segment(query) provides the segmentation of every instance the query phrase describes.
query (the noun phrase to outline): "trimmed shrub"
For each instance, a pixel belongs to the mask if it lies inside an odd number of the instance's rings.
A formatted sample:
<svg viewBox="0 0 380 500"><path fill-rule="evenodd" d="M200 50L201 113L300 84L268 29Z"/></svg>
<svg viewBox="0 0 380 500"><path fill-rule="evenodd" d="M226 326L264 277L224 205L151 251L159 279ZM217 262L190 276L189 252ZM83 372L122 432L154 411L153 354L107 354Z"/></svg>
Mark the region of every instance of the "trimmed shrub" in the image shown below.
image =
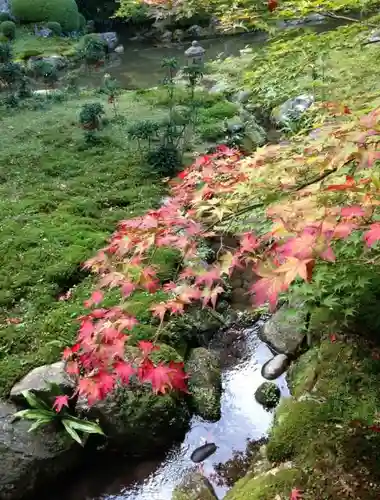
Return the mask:
<svg viewBox="0 0 380 500"><path fill-rule="evenodd" d="M86 19L83 14L79 13L78 17L79 23L79 28L82 32L86 26L87 22Z"/></svg>
<svg viewBox="0 0 380 500"><path fill-rule="evenodd" d="M11 8L13 15L23 22L47 22L54 21L61 24L63 30L69 32L78 30L79 26L79 13L75 0L33 0L33 3L29 0L11 0Z"/></svg>
<svg viewBox="0 0 380 500"><path fill-rule="evenodd" d="M14 22L10 21L3 21L0 25L0 32L10 40L14 39L16 35L16 25Z"/></svg>
<svg viewBox="0 0 380 500"><path fill-rule="evenodd" d="M46 27L52 31L53 35L57 36L61 36L62 33L62 29L61 24L55 21L51 21L47 23Z"/></svg>
<svg viewBox="0 0 380 500"><path fill-rule="evenodd" d="M0 23L4 22L5 21L10 21L11 19L11 15L10 17L9 13L5 12L0 12Z"/></svg>

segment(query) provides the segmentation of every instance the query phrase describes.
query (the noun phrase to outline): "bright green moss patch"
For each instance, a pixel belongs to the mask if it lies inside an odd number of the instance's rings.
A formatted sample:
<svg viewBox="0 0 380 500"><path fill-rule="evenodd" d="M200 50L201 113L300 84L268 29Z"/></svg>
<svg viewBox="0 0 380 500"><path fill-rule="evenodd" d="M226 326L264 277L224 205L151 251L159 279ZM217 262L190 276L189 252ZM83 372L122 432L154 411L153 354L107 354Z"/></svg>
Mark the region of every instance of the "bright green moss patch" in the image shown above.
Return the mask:
<svg viewBox="0 0 380 500"><path fill-rule="evenodd" d="M297 487L300 483L302 478L302 473L296 469L291 468L289 469L279 470L272 474L266 474L256 477L256 478L249 475L237 482L231 491L225 496L226 500L274 500L278 494L282 498L288 498L292 489Z"/></svg>

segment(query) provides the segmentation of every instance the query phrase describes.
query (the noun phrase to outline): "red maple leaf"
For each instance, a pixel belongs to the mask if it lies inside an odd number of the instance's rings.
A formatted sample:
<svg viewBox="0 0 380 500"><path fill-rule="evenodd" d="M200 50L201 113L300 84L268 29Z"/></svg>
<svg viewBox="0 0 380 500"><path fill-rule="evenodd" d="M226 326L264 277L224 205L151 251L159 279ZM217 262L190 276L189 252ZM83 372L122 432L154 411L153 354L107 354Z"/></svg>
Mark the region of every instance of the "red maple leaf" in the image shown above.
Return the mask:
<svg viewBox="0 0 380 500"><path fill-rule="evenodd" d="M356 187L356 183L354 178L351 176L346 176L346 181L344 184L332 185L328 186L326 189L329 191L334 191L351 190Z"/></svg>
<svg viewBox="0 0 380 500"><path fill-rule="evenodd" d="M69 397L66 395L61 395L56 397L53 405L53 409L58 413L62 410L63 407L67 407L69 406L68 401Z"/></svg>
<svg viewBox="0 0 380 500"><path fill-rule="evenodd" d="M275 272L280 274L285 272L284 285L288 286L299 276L305 281L310 281L311 277L312 265L314 261L311 259L304 259L304 260L289 256L286 260L280 267L275 270Z"/></svg>
<svg viewBox="0 0 380 500"><path fill-rule="evenodd" d="M167 304L162 302L151 307L150 309L152 312L153 316L160 318L161 323L163 322L165 315L168 310L168 306Z"/></svg>
<svg viewBox="0 0 380 500"><path fill-rule="evenodd" d="M121 331L125 329L126 328L127 330L131 330L139 323L137 319L133 316L126 316L117 321L118 330Z"/></svg>
<svg viewBox="0 0 380 500"><path fill-rule="evenodd" d="M369 230L364 234L364 240L367 246L369 247L373 246L376 242L380 240L380 223L375 223L371 225Z"/></svg>
<svg viewBox="0 0 380 500"><path fill-rule="evenodd" d="M296 488L293 488L290 495L290 500L302 500L302 494L300 490Z"/></svg>
<svg viewBox="0 0 380 500"><path fill-rule="evenodd" d="M142 382L150 382L152 387L153 392L156 394L160 393L165 394L168 389L173 389L173 382L171 377L173 374L173 370L169 366L162 363L155 366L150 360L146 360L150 363L145 364L144 376Z"/></svg>
<svg viewBox="0 0 380 500"><path fill-rule="evenodd" d="M89 308L100 303L103 299L103 293L99 290L97 290L93 292L90 299L84 302L84 306L87 308Z"/></svg>
<svg viewBox="0 0 380 500"><path fill-rule="evenodd" d="M254 295L254 301L257 306L263 305L268 301L271 309L274 310L278 300L279 294L284 291L288 288L284 282L284 275L274 275L272 276L264 277L257 281L250 289L250 293Z"/></svg>
<svg viewBox="0 0 380 500"><path fill-rule="evenodd" d="M208 287L211 288L214 282L219 280L220 278L220 270L216 268L213 268L209 270L202 273L197 277L195 282L197 286L198 285L203 284Z"/></svg>
<svg viewBox="0 0 380 500"><path fill-rule="evenodd" d="M189 377L184 370L184 362L177 363L172 361L169 363L169 367L171 370L170 378L171 378L173 389L176 389L182 392L188 393L187 383L186 382Z"/></svg>
<svg viewBox="0 0 380 500"><path fill-rule="evenodd" d="M123 361L119 361L113 365L113 368L118 378L120 378L122 382L128 384L131 376L135 375L136 371L131 364L127 363Z"/></svg>
<svg viewBox="0 0 380 500"><path fill-rule="evenodd" d="M159 350L159 346L153 344L152 342L148 341L139 341L138 344L139 349L142 351L144 358L148 357L151 352Z"/></svg>
<svg viewBox="0 0 380 500"><path fill-rule="evenodd" d="M250 253L257 249L260 245L260 243L257 238L252 234L254 233L247 233L243 234L240 240L240 249L241 253L246 253L244 252Z"/></svg>
<svg viewBox="0 0 380 500"><path fill-rule="evenodd" d="M341 208L341 213L342 217L350 218L353 217L360 217L365 215L365 210L364 212L363 208L358 205L352 205L354 206L349 206Z"/></svg>
<svg viewBox="0 0 380 500"><path fill-rule="evenodd" d="M129 297L133 292L136 288L136 286L134 283L127 281L126 281L122 284L121 288L121 292L124 297Z"/></svg>
<svg viewBox="0 0 380 500"><path fill-rule="evenodd" d="M276 0L268 0L268 9L271 13L272 12L278 8L278 1Z"/></svg>

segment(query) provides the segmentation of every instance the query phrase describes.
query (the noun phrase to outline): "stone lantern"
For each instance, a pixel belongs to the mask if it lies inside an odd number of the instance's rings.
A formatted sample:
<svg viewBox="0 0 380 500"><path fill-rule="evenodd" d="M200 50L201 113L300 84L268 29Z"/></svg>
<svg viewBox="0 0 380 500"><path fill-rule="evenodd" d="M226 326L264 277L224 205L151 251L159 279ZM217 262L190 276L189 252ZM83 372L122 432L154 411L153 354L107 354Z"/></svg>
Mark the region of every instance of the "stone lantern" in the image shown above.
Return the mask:
<svg viewBox="0 0 380 500"><path fill-rule="evenodd" d="M191 47L188 48L185 52L185 56L187 57L189 66L200 66L203 64L204 60L205 49L200 45L198 41L196 41L196 40L192 42Z"/></svg>

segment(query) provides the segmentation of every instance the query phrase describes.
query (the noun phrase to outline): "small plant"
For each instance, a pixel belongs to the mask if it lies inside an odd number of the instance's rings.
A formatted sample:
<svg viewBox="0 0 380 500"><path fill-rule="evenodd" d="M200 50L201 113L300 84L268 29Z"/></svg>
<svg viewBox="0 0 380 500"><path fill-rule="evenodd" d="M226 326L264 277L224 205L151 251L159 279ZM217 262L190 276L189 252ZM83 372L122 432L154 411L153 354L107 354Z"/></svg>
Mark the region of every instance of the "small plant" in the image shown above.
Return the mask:
<svg viewBox="0 0 380 500"><path fill-rule="evenodd" d="M2 33L6 38L10 40L14 40L16 35L16 24L12 21L2 21L0 25L0 33Z"/></svg>
<svg viewBox="0 0 380 500"><path fill-rule="evenodd" d="M51 21L47 23L46 27L52 32L54 36L61 36L62 34L62 27L59 22Z"/></svg>
<svg viewBox="0 0 380 500"><path fill-rule="evenodd" d="M278 405L281 395L280 390L277 385L271 382L265 382L260 385L256 391L255 396L257 402L267 409L271 409Z"/></svg>
<svg viewBox="0 0 380 500"><path fill-rule="evenodd" d="M46 85L52 86L58 79L58 71L55 65L42 59L34 62L33 65L33 71L36 78L42 78Z"/></svg>
<svg viewBox="0 0 380 500"><path fill-rule="evenodd" d="M12 59L12 52L11 45L7 42L3 42L1 43L0 44L0 64L4 64L10 62Z"/></svg>
<svg viewBox="0 0 380 500"><path fill-rule="evenodd" d="M104 108L101 103L87 103L82 106L79 117L79 121L80 125L85 132L85 142L88 144L93 144L97 142L96 132L100 130L101 124L101 116L105 113Z"/></svg>
<svg viewBox="0 0 380 500"><path fill-rule="evenodd" d="M51 424L55 424L66 431L71 438L83 446L83 441L79 433L86 434L97 434L104 435L103 431L97 423L78 418L69 413L69 399L67 395L57 395L52 409L42 398L38 397L26 389L22 393L30 408L16 412L13 417L16 419L24 419L34 421L28 432L32 432L44 425ZM51 384L52 392L59 393L59 389L55 384Z"/></svg>
<svg viewBox="0 0 380 500"><path fill-rule="evenodd" d="M87 66L92 67L98 67L103 64L106 58L107 54L107 47L106 43L102 40L95 34L88 34L83 36L80 42L79 47L78 53L79 59L81 59L85 62Z"/></svg>
<svg viewBox="0 0 380 500"><path fill-rule="evenodd" d="M144 120L133 124L128 128L127 134L130 139L137 140L140 151L142 146L141 143L143 141L148 141L148 147L150 148L152 141L159 139L159 132L162 125L158 122L148 120Z"/></svg>
<svg viewBox="0 0 380 500"><path fill-rule="evenodd" d="M108 97L108 103L112 105L115 118L119 117L118 116L118 97L120 93L121 89L119 82L115 79L114 79L108 74L104 75L103 84L101 91L105 93Z"/></svg>
<svg viewBox="0 0 380 500"><path fill-rule="evenodd" d="M78 17L79 19L79 29L82 33L85 29L86 25L86 19L83 14L79 13Z"/></svg>
<svg viewBox="0 0 380 500"><path fill-rule="evenodd" d="M171 176L177 171L178 171L181 165L181 158L178 149L175 145L169 143L167 144L163 144L148 153L147 160L148 164L159 174L165 176Z"/></svg>

